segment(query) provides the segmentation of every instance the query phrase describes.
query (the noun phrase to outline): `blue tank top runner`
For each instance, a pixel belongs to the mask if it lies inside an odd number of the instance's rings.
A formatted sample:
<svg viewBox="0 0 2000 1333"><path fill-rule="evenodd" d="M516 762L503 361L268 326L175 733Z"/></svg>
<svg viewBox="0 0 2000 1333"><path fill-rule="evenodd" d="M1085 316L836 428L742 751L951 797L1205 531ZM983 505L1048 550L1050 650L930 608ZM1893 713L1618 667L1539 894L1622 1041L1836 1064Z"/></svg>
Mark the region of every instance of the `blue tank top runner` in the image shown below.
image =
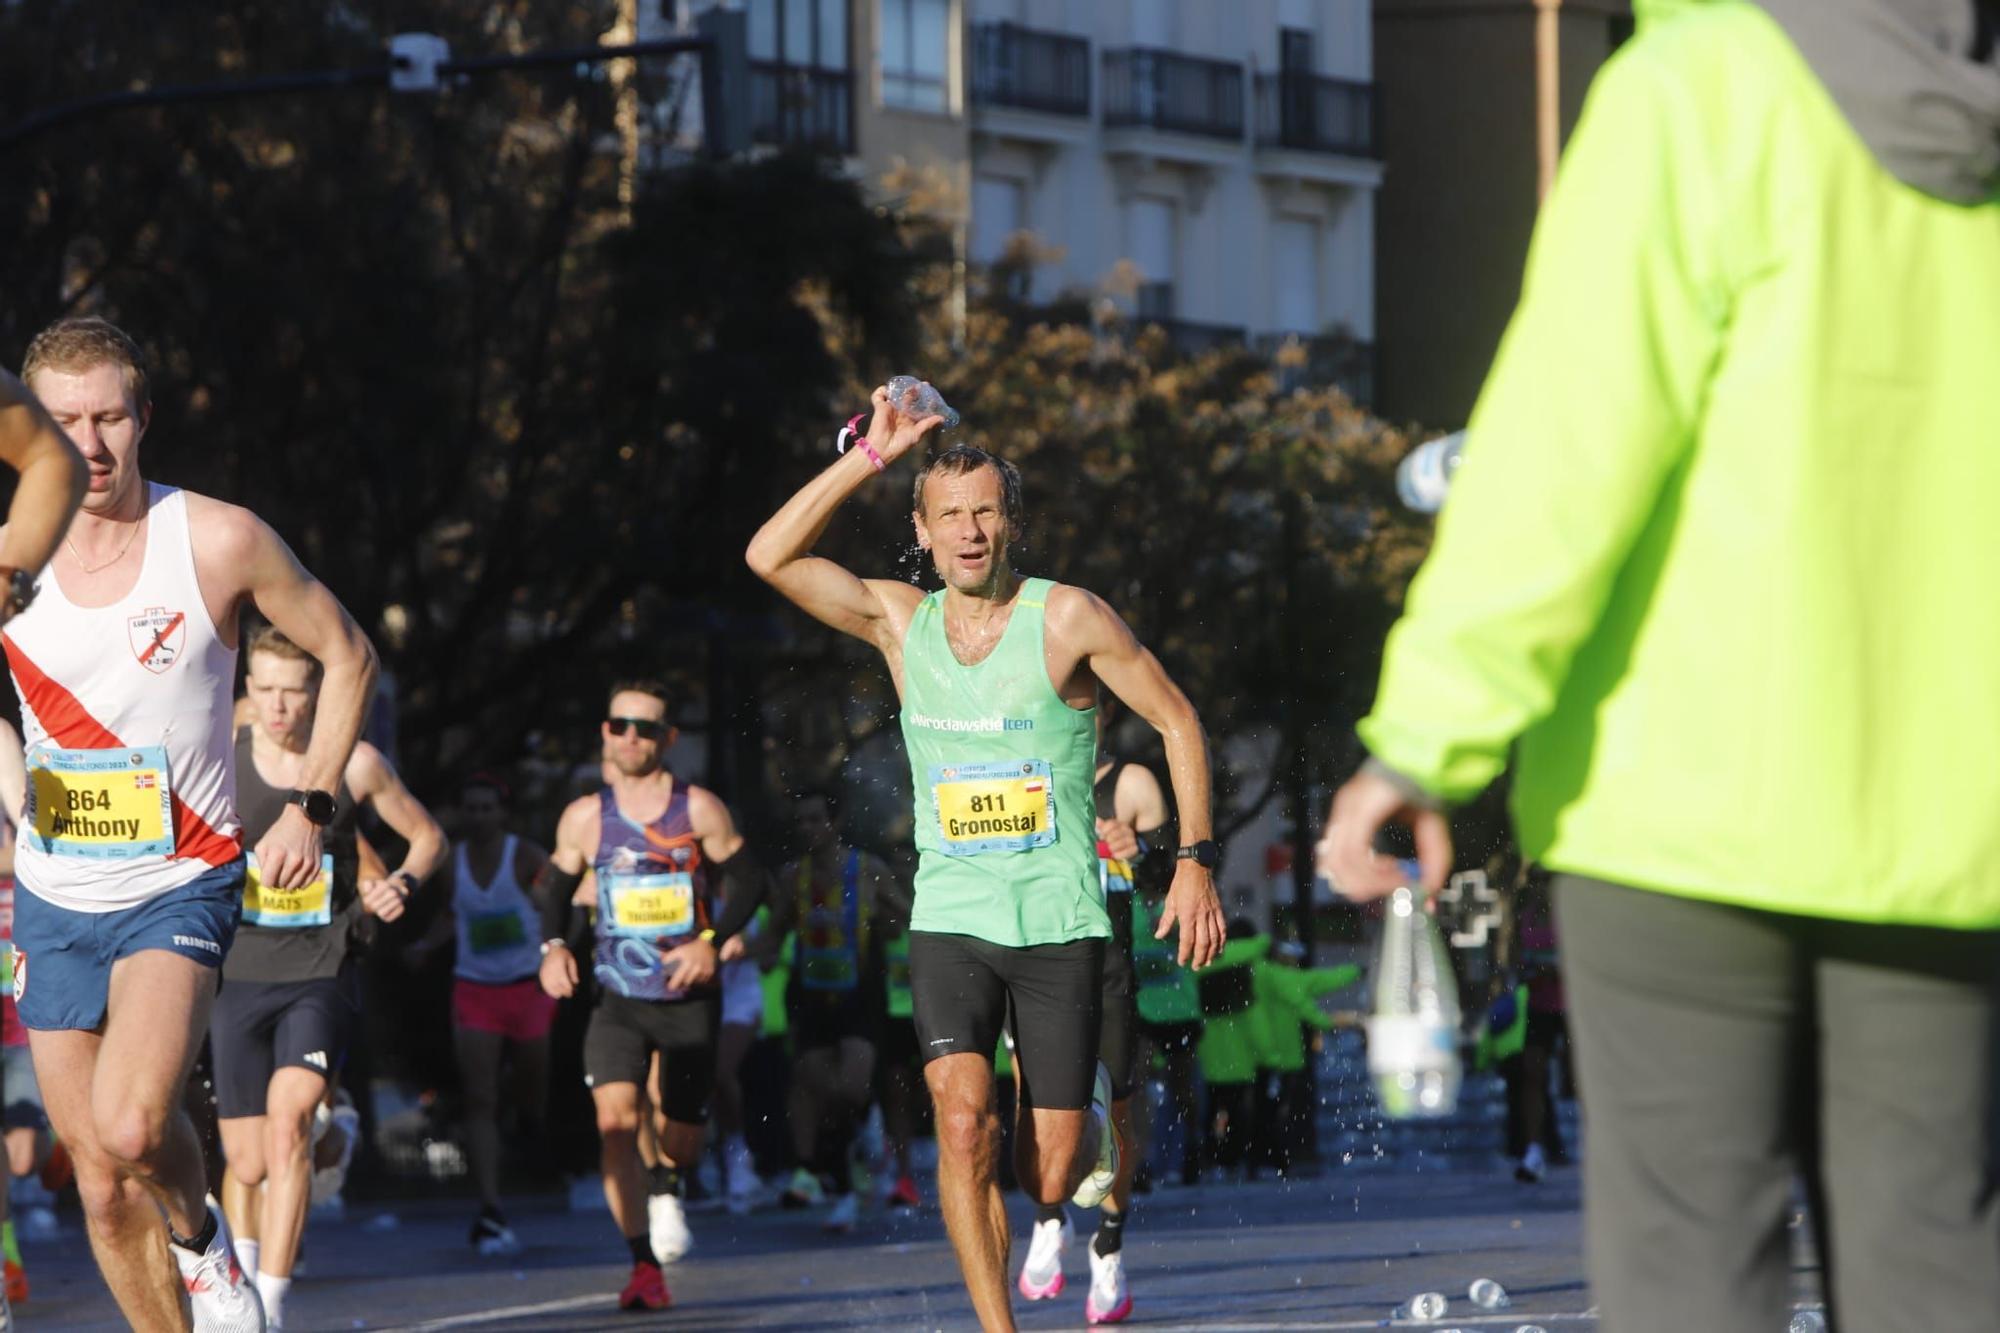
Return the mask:
<svg viewBox="0 0 2000 1333"><path fill-rule="evenodd" d="M677 785L662 816L648 825L638 824L621 813L611 790L601 792L599 848L592 866L596 874L598 903L595 923L594 976L605 993L654 1002L684 999L688 990L670 988L661 956L709 927L711 916L708 877L698 839L692 829L685 790Z"/></svg>

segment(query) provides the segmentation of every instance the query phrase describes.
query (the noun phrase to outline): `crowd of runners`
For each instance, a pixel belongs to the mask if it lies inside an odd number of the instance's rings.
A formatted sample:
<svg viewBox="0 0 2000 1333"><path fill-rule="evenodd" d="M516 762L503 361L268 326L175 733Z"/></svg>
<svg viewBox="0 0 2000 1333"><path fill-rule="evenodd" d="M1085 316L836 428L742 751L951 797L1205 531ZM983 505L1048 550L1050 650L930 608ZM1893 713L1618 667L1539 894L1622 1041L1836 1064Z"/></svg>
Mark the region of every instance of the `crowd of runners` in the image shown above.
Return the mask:
<svg viewBox="0 0 2000 1333"><path fill-rule="evenodd" d="M403 952L412 963L449 947L466 1156L480 1204L469 1241L481 1256L519 1247L503 1206L503 1123L533 1139L543 1119L557 1006L589 1004L581 1061L595 1115L604 1198L631 1276L617 1299L628 1310L669 1306L664 1270L693 1249L686 1204L708 1152L727 1204L819 1207L833 1232L856 1224L855 1138L878 1115L883 1143L873 1185L884 1207L925 1203L910 1153L921 1119L935 1136L937 1203L982 1325L1011 1328L1010 1239L1000 1191L1009 1180L1036 1203L1036 1222L1013 1286L1029 1301L1059 1296L1072 1207L1095 1211L1086 1319L1117 1323L1133 1308L1120 1251L1145 1135L1131 1108L1142 1065L1169 1074L1178 1112L1202 1027L1194 970L1224 957L1206 743L1193 707L1112 609L1085 590L1015 573L1008 547L1023 518L1015 468L972 446L932 447L937 419L902 410L878 389L870 427L749 540L750 567L803 611L878 648L896 682L915 796L916 868L912 879L843 839L837 792L792 792L790 862L747 842L725 802L671 770L673 698L653 679L611 683L600 727L602 777L545 831L519 825L504 778L478 773L454 793L456 844L361 731L378 664L365 634L268 526L246 509L144 480L140 447L152 415L144 358L130 336L100 319L70 318L35 337L20 380L0 380L0 454L21 476L0 548L8 612L1 638L21 703L22 735L0 734L13 980L5 1073L10 1177L72 1172L91 1244L109 1288L134 1328L280 1328L313 1197L336 1185L358 1131L339 1081L360 1027L360 952L422 892L439 895L433 928ZM842 502L914 452L913 523L943 587L863 578L810 553ZM1114 703L1158 730L1167 772L1119 760L1103 743ZM746 1078L746 1056L786 1037L782 1108ZM749 1142L776 1117L787 1140L764 1150L766 1185ZM28 1295L9 1227L8 1293ZM386 865L367 833L404 854Z"/></svg>

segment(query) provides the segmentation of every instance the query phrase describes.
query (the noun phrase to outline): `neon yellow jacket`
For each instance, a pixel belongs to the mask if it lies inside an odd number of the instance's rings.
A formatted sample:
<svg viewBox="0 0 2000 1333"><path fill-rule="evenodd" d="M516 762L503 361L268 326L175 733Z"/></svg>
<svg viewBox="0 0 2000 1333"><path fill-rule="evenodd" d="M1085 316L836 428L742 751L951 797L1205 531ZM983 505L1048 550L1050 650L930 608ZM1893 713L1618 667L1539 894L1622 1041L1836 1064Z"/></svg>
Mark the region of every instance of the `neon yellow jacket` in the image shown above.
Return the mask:
<svg viewBox="0 0 2000 1333"><path fill-rule="evenodd" d="M1514 805L1524 854L1552 867L1687 896L1835 918L1975 927L2000 925L2000 234L2000 204L1949 205L1900 183L1872 159L1780 29L1757 7L1721 2L1685 9L1645 29L1600 72L1536 230L1521 302L1479 402L1434 549L1390 638L1378 700L1359 733L1381 763L1446 801L1469 798L1497 776L1518 738Z"/></svg>

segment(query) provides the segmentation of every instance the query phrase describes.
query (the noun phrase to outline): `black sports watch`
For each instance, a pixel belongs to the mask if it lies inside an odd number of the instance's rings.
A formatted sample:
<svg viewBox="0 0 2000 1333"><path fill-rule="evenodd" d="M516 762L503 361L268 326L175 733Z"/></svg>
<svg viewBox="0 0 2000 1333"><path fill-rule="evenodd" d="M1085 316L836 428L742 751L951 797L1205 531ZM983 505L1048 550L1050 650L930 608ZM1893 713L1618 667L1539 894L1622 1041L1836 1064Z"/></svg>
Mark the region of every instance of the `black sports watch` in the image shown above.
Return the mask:
<svg viewBox="0 0 2000 1333"><path fill-rule="evenodd" d="M337 802L333 795L324 790L293 790L287 799L289 803L298 805L313 824L322 827L329 825L335 818L337 811Z"/></svg>
<svg viewBox="0 0 2000 1333"><path fill-rule="evenodd" d="M11 618L26 610L33 602L37 589L37 579L32 571L0 565L0 571L4 571L4 579L0 579L0 620Z"/></svg>
<svg viewBox="0 0 2000 1333"><path fill-rule="evenodd" d="M1221 850L1219 844L1212 840L1201 840L1191 845L1178 847L1175 860L1193 860L1204 869L1213 870L1219 865Z"/></svg>

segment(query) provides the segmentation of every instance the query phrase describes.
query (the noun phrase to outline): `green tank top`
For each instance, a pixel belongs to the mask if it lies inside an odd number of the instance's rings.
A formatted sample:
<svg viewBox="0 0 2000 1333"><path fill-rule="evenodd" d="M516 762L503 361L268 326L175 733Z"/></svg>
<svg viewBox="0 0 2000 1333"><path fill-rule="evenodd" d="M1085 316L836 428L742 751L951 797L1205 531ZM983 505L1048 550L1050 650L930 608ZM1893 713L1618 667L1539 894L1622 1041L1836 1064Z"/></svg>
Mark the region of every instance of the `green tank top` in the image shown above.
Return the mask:
<svg viewBox="0 0 2000 1333"><path fill-rule="evenodd" d="M916 609L905 637L901 726L912 770L919 856L911 930L969 935L1001 946L1020 947L1110 936L1096 849L1093 785L1096 753L1095 711L1070 708L1049 680L1042 644L1048 579L1025 580L1000 641L984 661L967 667L953 657L943 628L943 591L931 593Z"/></svg>

